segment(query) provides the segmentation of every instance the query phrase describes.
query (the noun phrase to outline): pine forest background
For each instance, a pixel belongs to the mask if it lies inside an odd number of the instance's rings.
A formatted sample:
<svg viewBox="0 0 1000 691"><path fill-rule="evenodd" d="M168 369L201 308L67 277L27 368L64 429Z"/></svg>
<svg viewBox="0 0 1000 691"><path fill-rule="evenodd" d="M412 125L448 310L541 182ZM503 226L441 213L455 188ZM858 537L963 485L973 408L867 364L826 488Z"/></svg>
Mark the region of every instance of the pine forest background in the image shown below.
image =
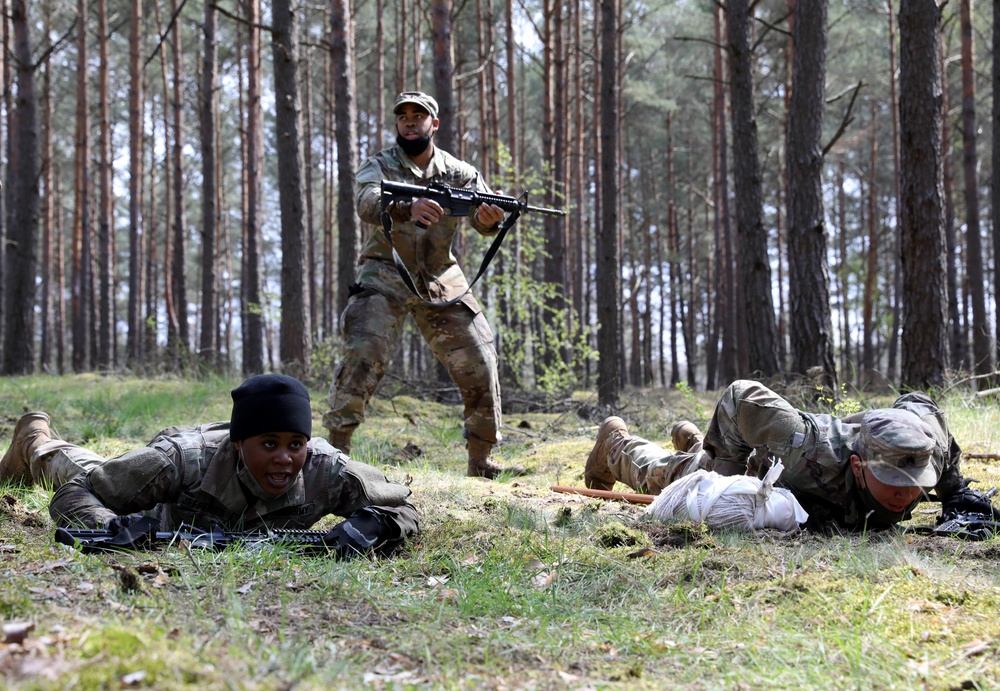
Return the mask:
<svg viewBox="0 0 1000 691"><path fill-rule="evenodd" d="M800 375L828 388L942 386L962 380L989 387L997 359L996 278L1000 237L994 139L998 3L922 0L726 0L312 0L3 0L0 119L2 373L97 371L171 372L280 370L327 382L337 361L338 323L365 232L353 208L353 176L360 160L393 142L391 100L401 89L425 89L441 102L439 145L482 168L494 190L570 211L564 219L525 215L475 290L497 334L505 389L558 394L585 386L611 404L626 386L716 388L740 376ZM439 376L419 335L411 329L398 351L393 373L405 382L434 381ZM454 250L473 274L489 241L468 232Z"/></svg>

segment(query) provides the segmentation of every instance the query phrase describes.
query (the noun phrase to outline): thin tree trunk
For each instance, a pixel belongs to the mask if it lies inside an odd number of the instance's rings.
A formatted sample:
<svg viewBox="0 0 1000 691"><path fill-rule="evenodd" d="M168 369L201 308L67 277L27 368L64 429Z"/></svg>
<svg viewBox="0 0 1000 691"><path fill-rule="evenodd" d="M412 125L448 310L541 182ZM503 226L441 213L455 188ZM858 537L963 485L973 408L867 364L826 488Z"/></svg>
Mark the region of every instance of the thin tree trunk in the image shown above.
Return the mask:
<svg viewBox="0 0 1000 691"><path fill-rule="evenodd" d="M54 237L55 194L53 190L54 174L52 125L53 109L50 60L46 60L43 71L41 127L42 131L41 160L43 193L41 197L41 226L42 240L40 314L41 319L39 361L41 372L52 373L52 352L53 341L62 340L62 335L53 332L53 312L52 301ZM45 0L43 4L43 18L44 35L49 37L52 27L52 0Z"/></svg>
<svg viewBox="0 0 1000 691"><path fill-rule="evenodd" d="M98 366L103 371L108 372L114 368L115 313L114 306L114 234L113 230L111 129L109 95L108 31L107 0L97 0L99 69L98 74L98 100L99 134L98 155L99 177L99 291L99 321Z"/></svg>
<svg viewBox="0 0 1000 691"><path fill-rule="evenodd" d="M332 21L331 49L335 95L335 134L337 154L338 187L337 196L338 260L337 293L338 297L337 310L338 316L346 308L349 296L349 289L354 280L354 273L360 251L360 241L353 182L357 168L358 154L357 144L354 61L352 20L349 0L332 0Z"/></svg>
<svg viewBox="0 0 1000 691"><path fill-rule="evenodd" d="M248 375L262 373L265 367L264 350L265 328L262 299L260 250L262 215L261 210L263 175L262 119L263 115L261 97L262 86L260 12L259 0L247 0L246 5L248 27L247 56L246 149L246 210L243 279L244 286L242 310L242 317L246 322L246 332L243 347L243 374Z"/></svg>
<svg viewBox="0 0 1000 691"><path fill-rule="evenodd" d="M983 265L983 252L979 216L976 142L977 138L974 46L972 32L971 8L972 0L960 0L962 87L962 129L966 222L966 269L969 281L972 312L973 371L980 375L993 371L992 350L990 342L990 328L986 311L985 286L985 273ZM981 388L987 388L993 384L985 378L977 380Z"/></svg>
<svg viewBox="0 0 1000 691"><path fill-rule="evenodd" d="M87 75L89 71L86 42L88 18L86 0L77 0L77 79L75 175L75 198L72 255L72 334L73 347L72 362L74 372L81 372L91 367L90 352L91 348L90 335L92 283L91 264L91 236L89 198L90 153L89 124L89 105L87 85Z"/></svg>
<svg viewBox="0 0 1000 691"><path fill-rule="evenodd" d="M173 97L172 101L173 127L172 156L173 189L173 233L171 271L172 294L176 323L171 326L176 329L174 344L175 348L171 355L176 358L184 357L190 348L190 331L188 323L186 255L187 242L186 237L183 174L184 159L183 154L184 139L183 134L183 92L181 21L174 21L172 26L173 54ZM174 16L179 12L178 0L171 0L171 6Z"/></svg>
<svg viewBox="0 0 1000 691"><path fill-rule="evenodd" d="M202 69L199 111L200 138L202 157L202 246L201 269L201 327L198 352L201 366L210 370L215 369L220 365L219 340L219 309L217 268L218 214L216 119L218 55L216 35L216 11L213 0L205 0L204 12Z"/></svg>
<svg viewBox="0 0 1000 691"><path fill-rule="evenodd" d="M128 331L126 338L126 366L134 371L142 362L144 328L141 313L143 290L142 206L143 202L142 195L144 127L144 86L142 70L142 14L143 0L130 0L129 64L129 149L130 155L129 190L129 292L127 317Z"/></svg>
<svg viewBox="0 0 1000 691"><path fill-rule="evenodd" d="M278 186L281 217L281 240L282 244L281 281L280 359L283 369L296 376L305 377L309 371L311 355L311 331L307 284L308 247L304 217L305 198L304 193L300 101L298 89L298 56L296 16L299 6L290 0L275 0L272 4L273 34L273 57L277 102L275 118L278 161Z"/></svg>
<svg viewBox="0 0 1000 691"><path fill-rule="evenodd" d="M947 277L949 328L949 338L951 361L955 366L966 366L965 333L963 329L958 300L958 276L957 265L959 252L955 222L954 195L954 167L952 161L953 150L951 136L951 118L946 115L942 119L943 203L944 207ZM948 47L943 40L940 55L940 64L942 84L943 113L948 114L951 110L951 103L945 59L949 52Z"/></svg>
<svg viewBox="0 0 1000 691"><path fill-rule="evenodd" d="M17 70L17 103L10 134L12 159L7 167L7 186L11 193L12 202L8 210L7 252L5 258L6 303L2 370L4 374L27 374L34 371L34 324L35 290L40 213L40 179L38 109L34 80L34 65L31 52L27 0L12 0L11 14Z"/></svg>
<svg viewBox="0 0 1000 691"><path fill-rule="evenodd" d="M598 400L600 405L609 408L617 404L620 386L618 332L619 315L618 302L620 293L619 276L620 257L618 240L620 223L618 178L620 141L619 116L619 60L620 56L618 43L619 13L616 0L600 0L601 25L600 80L599 98L601 118L599 139L601 143L600 173L601 205L600 223L598 227L596 259L598 342Z"/></svg>

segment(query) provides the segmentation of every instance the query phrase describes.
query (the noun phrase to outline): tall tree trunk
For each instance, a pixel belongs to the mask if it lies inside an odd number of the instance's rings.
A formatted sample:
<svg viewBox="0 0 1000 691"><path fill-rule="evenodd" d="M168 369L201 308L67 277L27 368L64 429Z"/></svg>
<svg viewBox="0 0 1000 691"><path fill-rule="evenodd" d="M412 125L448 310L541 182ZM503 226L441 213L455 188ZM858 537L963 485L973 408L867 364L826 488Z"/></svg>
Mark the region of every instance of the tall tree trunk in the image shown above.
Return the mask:
<svg viewBox="0 0 1000 691"><path fill-rule="evenodd" d="M99 69L98 74L98 91L99 135L98 154L99 176L99 327L98 366L103 372L111 371L114 367L115 316L114 303L115 286L113 209L112 200L112 163L109 91L108 36L107 0L97 0Z"/></svg>
<svg viewBox="0 0 1000 691"><path fill-rule="evenodd" d="M262 87L260 11L259 0L247 0L246 5L249 38L247 43L246 164L246 210L243 279L244 284L242 314L246 324L246 333L243 346L243 374L248 375L262 373L265 367L264 352L265 329L262 298L260 245L261 239L261 213L263 170L262 136L263 132L261 95Z"/></svg>
<svg viewBox="0 0 1000 691"><path fill-rule="evenodd" d="M282 245L281 282L280 358L283 370L302 378L308 374L311 357L311 330L307 283L308 250L304 218L305 196L304 197L300 98L298 90L298 57L296 13L301 8L290 0L274 0L272 5L273 33L273 56L277 102L275 115L278 167L278 186L281 217L281 239Z"/></svg>
<svg viewBox="0 0 1000 691"><path fill-rule="evenodd" d="M888 19L889 73L895 77L889 80L890 92L890 110L892 114L893 156L893 198L896 204L896 209L900 209L902 204L900 184L901 180L899 105L897 94L896 44L897 45L893 6L892 2L886 3ZM902 260L902 229L898 213L894 236L895 250L893 254L892 271L892 324L888 351L887 375L891 381L897 371L897 353L898 349L902 306L903 275Z"/></svg>
<svg viewBox="0 0 1000 691"><path fill-rule="evenodd" d="M62 340L62 335L53 332L53 272L55 199L57 199L53 191L54 173L52 123L53 109L51 75L51 61L46 59L43 70L41 127L42 131L41 157L43 193L41 197L41 225L42 241L40 315L41 319L39 361L41 371L51 373L53 344L55 340ZM45 0L43 4L43 34L49 37L52 27L52 0Z"/></svg>
<svg viewBox="0 0 1000 691"><path fill-rule="evenodd" d="M950 362L956 367L964 367L967 361L965 344L966 336L963 326L958 297L958 270L959 252L955 222L954 193L954 168L952 160L953 151L951 133L951 118L947 116L941 118L942 127L943 200L944 206L947 276L947 284L949 327ZM942 40L940 55L940 65L942 84L943 113L947 114L951 112L951 101L948 86L948 78L945 60L950 51L946 41Z"/></svg>
<svg viewBox="0 0 1000 691"><path fill-rule="evenodd" d="M994 131L992 139L991 159L992 165L991 194L991 209L994 267L993 286L1000 284L1000 137L998 131ZM1000 122L1000 2L993 1L993 17L992 40L993 51L992 58L992 101L991 106L992 120L993 124ZM994 340L997 348L996 357L1000 364L1000 319L996 319Z"/></svg>
<svg viewBox="0 0 1000 691"><path fill-rule="evenodd" d="M767 232L763 224L763 208L756 119L755 114L750 36L751 8L746 0L729 0L727 10L731 64L730 86L732 101L732 115L734 178L737 206L737 234L743 313L747 329L746 346L750 371L768 377L777 372L776 333L767 243Z"/></svg>
<svg viewBox="0 0 1000 691"><path fill-rule="evenodd" d="M34 353L35 337L34 324L35 290L40 212L40 180L38 106L34 83L34 63L32 58L26 0L12 0L11 13L17 70L17 103L10 135L13 158L7 167L7 184L13 202L8 209L7 252L5 258L6 301L2 373L7 374L26 374L34 371Z"/></svg>
<svg viewBox="0 0 1000 691"><path fill-rule="evenodd" d="M620 217L618 180L620 129L619 88L619 51L618 36L620 15L617 0L600 0L601 25L600 90L601 124L599 138L601 142L601 215L597 236L596 261L598 341L598 399L600 406L611 407L617 404L621 382L618 375L620 355L618 326L619 322L620 258L618 241Z"/></svg>
<svg viewBox="0 0 1000 691"><path fill-rule="evenodd" d="M357 168L358 155L357 140L354 62L352 19L349 0L332 0L332 23L331 48L335 94L335 131L338 179L337 183L338 273L337 279L338 291L337 315L341 314L346 307L360 251L360 240L354 192L354 178Z"/></svg>
<svg viewBox="0 0 1000 691"><path fill-rule="evenodd" d="M436 135L437 145L447 151L452 152L456 151L456 113L454 91L454 63L452 29L452 0L432 0L430 8L432 20L433 54L434 58L434 83L439 110L440 127Z"/></svg>
<svg viewBox="0 0 1000 691"><path fill-rule="evenodd" d="M187 240L186 236L183 173L184 167L183 104L182 44L181 22L178 18L172 24L173 58L173 95L172 102L173 124L172 159L173 187L173 236L172 249L173 255L171 263L174 312L176 317L174 351L171 355L177 358L185 357L190 348L190 329L188 323L186 257ZM179 13L178 0L171 0L171 6L174 17Z"/></svg>
<svg viewBox="0 0 1000 691"><path fill-rule="evenodd" d="M971 10L972 0L960 0L962 87L962 129L966 222L966 269L969 282L972 314L973 371L981 375L993 370L990 328L986 311L985 287L985 274L983 264L983 252L979 216L977 171L976 134L977 129L975 107L975 70ZM993 385L985 379L979 379L982 389Z"/></svg>
<svg viewBox="0 0 1000 691"><path fill-rule="evenodd" d="M205 0L204 10L202 70L199 109L199 129L202 160L202 189L201 326L198 351L200 364L208 370L216 369L220 363L219 342L219 311L217 261L218 215L216 119L218 56L216 33L216 11L213 0Z"/></svg>
<svg viewBox="0 0 1000 691"><path fill-rule="evenodd" d="M827 28L827 0L796 1L793 35L793 71L788 124L788 227L789 301L792 318L789 328L793 371L804 374L817 365L823 370L822 384L831 392L837 392L836 364L834 360L827 249L827 233L824 219L822 181L823 156L821 144L825 95Z"/></svg>
<svg viewBox="0 0 1000 691"><path fill-rule="evenodd" d="M75 153L75 197L72 254L72 338L73 344L72 363L75 373L89 369L92 363L91 356L90 328L92 305L91 238L89 184L90 164L89 105L87 83L89 68L86 43L88 18L86 0L77 0L77 61Z"/></svg>
<svg viewBox="0 0 1000 691"><path fill-rule="evenodd" d="M945 245L942 202L941 130L942 100L938 57L940 36L941 12L936 0L901 0L899 16L900 42L900 93L901 213L903 284L903 313L901 382L903 387L941 386L948 365Z"/></svg>
<svg viewBox="0 0 1000 691"><path fill-rule="evenodd" d="M868 205L867 213L868 231L867 263L865 274L863 312L863 341L861 383L873 382L876 372L875 344L873 336L876 329L876 321L874 317L874 305L876 298L876 285L878 278L879 254L879 225L877 221L877 166L878 144L877 110L878 104L873 101L871 107L871 120L870 127L871 133L869 175L867 183Z"/></svg>
<svg viewBox="0 0 1000 691"><path fill-rule="evenodd" d="M142 0L130 0L129 58L129 143L130 161L129 176L129 293L127 313L126 366L134 371L143 361L144 328L141 313L143 291L142 196L144 128L144 85L142 71ZM144 232L151 233L148 227Z"/></svg>

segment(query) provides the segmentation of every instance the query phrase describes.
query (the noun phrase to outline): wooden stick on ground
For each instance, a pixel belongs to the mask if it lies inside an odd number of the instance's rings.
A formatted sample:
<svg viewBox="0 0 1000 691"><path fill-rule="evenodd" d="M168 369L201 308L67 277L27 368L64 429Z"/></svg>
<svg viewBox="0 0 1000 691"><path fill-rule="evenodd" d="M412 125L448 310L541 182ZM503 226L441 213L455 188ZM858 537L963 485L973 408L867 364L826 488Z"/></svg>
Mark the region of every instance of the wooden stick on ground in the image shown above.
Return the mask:
<svg viewBox="0 0 1000 691"><path fill-rule="evenodd" d="M555 492L581 495L609 500L620 500L636 504L651 504L655 495L609 491L565 486L554 485L549 488Z"/></svg>
<svg viewBox="0 0 1000 691"><path fill-rule="evenodd" d="M962 455L966 458L973 459L1000 460L1000 453L963 453Z"/></svg>

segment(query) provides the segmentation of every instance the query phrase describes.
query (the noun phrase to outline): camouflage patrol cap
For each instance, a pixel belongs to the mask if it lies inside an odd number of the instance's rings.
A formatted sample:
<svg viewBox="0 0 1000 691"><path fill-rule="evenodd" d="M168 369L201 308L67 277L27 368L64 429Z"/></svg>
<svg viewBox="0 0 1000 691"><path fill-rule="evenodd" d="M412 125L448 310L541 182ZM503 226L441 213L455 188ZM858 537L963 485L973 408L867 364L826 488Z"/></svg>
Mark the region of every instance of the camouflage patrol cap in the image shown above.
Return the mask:
<svg viewBox="0 0 1000 691"><path fill-rule="evenodd" d="M864 415L858 440L861 454L875 478L886 485L902 487L932 487L938 482L939 472L931 459L936 445L934 438L919 417L910 411L894 408L870 410Z"/></svg>
<svg viewBox="0 0 1000 691"><path fill-rule="evenodd" d="M393 110L394 114L398 114L401 106L407 103L418 105L429 113L431 117L437 119L439 110L437 101L432 97L424 92L414 91L407 91L401 93L397 96Z"/></svg>

